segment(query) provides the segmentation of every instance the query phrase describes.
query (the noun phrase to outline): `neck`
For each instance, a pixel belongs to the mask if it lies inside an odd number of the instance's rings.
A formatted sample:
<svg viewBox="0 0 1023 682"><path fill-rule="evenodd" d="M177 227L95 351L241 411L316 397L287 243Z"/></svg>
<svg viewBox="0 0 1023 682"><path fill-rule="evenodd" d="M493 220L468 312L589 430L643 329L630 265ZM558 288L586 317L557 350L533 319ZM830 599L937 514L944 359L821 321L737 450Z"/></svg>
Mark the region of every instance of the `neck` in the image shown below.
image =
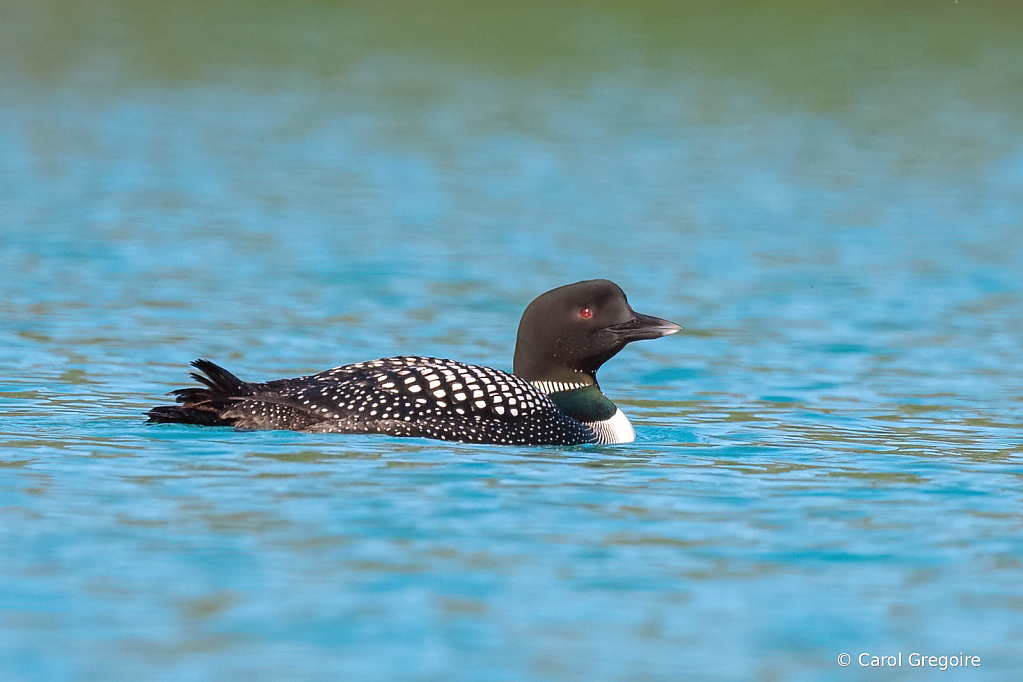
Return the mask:
<svg viewBox="0 0 1023 682"><path fill-rule="evenodd" d="M528 381L542 392L549 395L554 393L596 385L597 383L594 373L570 369L564 366L546 367L536 371L524 371L517 367L514 374Z"/></svg>
<svg viewBox="0 0 1023 682"><path fill-rule="evenodd" d="M595 380L591 384L574 387L563 382L545 381L535 381L531 382L537 389L547 394L563 413L583 423L594 431L598 443L605 444L629 443L635 440L635 432L629 420L614 403L603 394ZM556 390L548 391L553 386Z"/></svg>
<svg viewBox="0 0 1023 682"><path fill-rule="evenodd" d="M584 383L580 380L573 383L562 381L531 381L532 385L542 392L547 394L562 412L576 420L583 422L593 422L605 420L613 416L617 410L616 405L602 393L599 386L593 378L586 375L579 375L591 380L592 383Z"/></svg>

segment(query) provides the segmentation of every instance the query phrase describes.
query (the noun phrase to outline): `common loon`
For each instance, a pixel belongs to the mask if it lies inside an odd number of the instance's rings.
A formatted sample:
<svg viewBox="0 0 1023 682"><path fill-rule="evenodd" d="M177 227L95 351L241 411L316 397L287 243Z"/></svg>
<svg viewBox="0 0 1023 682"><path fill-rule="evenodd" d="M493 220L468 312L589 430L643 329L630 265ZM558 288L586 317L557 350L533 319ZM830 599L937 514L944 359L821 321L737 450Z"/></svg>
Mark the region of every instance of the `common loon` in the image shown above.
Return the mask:
<svg viewBox="0 0 1023 682"><path fill-rule="evenodd" d="M594 376L599 368L631 342L674 334L682 328L669 321L633 312L621 288L607 280L589 280L556 288L539 296L525 310L518 329L512 373L433 357L401 356L342 366L315 375L257 383L244 382L210 361L199 359L190 364L202 372L190 375L205 386L175 390L177 405L155 407L148 412L149 423L175 423L316 432L371 433L485 444L558 445L627 443L635 440L635 432L627 417L601 390Z"/></svg>

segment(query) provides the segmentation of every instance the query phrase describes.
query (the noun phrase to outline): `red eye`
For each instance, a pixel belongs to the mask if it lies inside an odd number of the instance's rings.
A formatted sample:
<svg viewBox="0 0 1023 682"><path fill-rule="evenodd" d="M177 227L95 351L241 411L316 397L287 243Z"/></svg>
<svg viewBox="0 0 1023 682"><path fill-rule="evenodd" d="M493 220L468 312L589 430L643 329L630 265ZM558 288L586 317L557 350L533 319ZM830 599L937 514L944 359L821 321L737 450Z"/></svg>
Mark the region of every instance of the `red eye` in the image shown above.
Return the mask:
<svg viewBox="0 0 1023 682"><path fill-rule="evenodd" d="M582 308L579 312L580 317L584 319L590 319L592 316L592 311L588 308Z"/></svg>

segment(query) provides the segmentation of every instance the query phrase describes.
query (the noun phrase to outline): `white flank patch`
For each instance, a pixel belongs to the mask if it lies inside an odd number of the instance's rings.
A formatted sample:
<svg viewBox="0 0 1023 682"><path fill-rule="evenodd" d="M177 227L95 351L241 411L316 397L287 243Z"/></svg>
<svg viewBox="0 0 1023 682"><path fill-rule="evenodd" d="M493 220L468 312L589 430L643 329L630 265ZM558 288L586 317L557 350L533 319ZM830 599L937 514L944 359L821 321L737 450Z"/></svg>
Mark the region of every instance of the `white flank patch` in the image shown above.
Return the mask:
<svg viewBox="0 0 1023 682"><path fill-rule="evenodd" d="M636 436L635 431L628 418L620 409L616 407L616 412L609 419L593 422L584 422L589 427L597 434L599 444L617 444L634 442Z"/></svg>

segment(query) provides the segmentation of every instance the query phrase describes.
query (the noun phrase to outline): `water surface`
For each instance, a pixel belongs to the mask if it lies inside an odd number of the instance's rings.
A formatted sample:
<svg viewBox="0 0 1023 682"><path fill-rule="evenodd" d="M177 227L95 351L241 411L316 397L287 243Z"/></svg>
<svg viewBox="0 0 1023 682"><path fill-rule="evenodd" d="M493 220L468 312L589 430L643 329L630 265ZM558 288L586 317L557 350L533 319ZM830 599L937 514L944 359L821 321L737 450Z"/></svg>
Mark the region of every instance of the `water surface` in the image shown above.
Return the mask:
<svg viewBox="0 0 1023 682"><path fill-rule="evenodd" d="M970 3L907 6L776 3L758 7L607 3L485 8L459 4L185 3L173 7L95 0L76 4L11 2L0 13L0 573L0 678L15 680L376 680L670 680L1017 679L1023 630L1022 464L1023 386L1023 97L1018 12ZM439 355L509 369L518 315L544 289L592 276L618 281L636 309L684 324L683 335L633 345L601 370L602 387L631 417L640 438L628 447L500 448L412 440L144 426L142 414L187 380L187 361L206 356L255 381L399 353ZM909 668L909 653L980 655L981 670L945 672ZM903 668L868 671L855 661L860 653L903 654Z"/></svg>

